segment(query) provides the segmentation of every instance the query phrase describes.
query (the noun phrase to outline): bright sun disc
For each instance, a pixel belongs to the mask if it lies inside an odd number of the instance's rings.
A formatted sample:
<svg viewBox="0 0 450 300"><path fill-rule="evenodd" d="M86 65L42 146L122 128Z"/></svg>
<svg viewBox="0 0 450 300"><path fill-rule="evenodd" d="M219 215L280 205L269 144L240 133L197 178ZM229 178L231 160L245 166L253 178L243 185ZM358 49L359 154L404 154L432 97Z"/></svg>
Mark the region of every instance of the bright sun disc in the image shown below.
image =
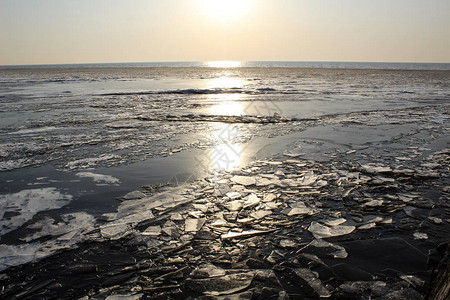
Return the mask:
<svg viewBox="0 0 450 300"><path fill-rule="evenodd" d="M206 13L212 17L219 18L223 20L232 18L243 14L247 12L250 7L251 0L202 0L202 5Z"/></svg>

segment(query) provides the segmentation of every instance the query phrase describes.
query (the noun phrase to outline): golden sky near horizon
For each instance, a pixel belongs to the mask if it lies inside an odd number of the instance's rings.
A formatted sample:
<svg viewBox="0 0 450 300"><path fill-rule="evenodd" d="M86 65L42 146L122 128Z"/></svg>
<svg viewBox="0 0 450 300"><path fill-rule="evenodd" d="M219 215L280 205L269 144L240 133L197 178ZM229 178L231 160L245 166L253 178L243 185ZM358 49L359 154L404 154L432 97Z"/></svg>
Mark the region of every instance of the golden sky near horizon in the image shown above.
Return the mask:
<svg viewBox="0 0 450 300"><path fill-rule="evenodd" d="M391 62L450 62L450 1L446 0L239 0L59 0L0 0L0 65L17 64L120 62L185 61L234 60L250 61L278 60L287 61L368 61Z"/></svg>

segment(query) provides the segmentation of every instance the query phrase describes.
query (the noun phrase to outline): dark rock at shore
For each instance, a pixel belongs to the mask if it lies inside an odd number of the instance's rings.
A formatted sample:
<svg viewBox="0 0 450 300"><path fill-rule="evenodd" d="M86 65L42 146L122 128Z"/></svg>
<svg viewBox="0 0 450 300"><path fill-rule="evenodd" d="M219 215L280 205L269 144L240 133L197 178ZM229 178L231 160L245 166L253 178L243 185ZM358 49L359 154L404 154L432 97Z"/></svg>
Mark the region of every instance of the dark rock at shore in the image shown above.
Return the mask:
<svg viewBox="0 0 450 300"><path fill-rule="evenodd" d="M436 274L434 278L434 284L429 296L429 299L438 300L445 300L450 298L450 243L441 244L440 251L443 257L438 267Z"/></svg>

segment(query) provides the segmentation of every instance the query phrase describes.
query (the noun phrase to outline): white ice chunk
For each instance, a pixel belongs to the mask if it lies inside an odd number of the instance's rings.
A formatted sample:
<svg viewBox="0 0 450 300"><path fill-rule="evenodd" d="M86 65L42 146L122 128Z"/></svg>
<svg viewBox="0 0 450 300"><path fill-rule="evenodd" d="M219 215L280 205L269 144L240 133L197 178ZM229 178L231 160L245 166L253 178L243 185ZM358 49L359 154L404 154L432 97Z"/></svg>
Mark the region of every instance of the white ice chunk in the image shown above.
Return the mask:
<svg viewBox="0 0 450 300"><path fill-rule="evenodd" d="M246 186L253 185L257 182L256 181L255 177L245 176L235 176L231 178L231 181L238 184Z"/></svg>
<svg viewBox="0 0 450 300"><path fill-rule="evenodd" d="M321 224L315 221L313 221L309 227L308 230L310 232L314 235L314 237L318 239L345 235L350 233L354 231L355 230L355 226L338 225L337 226L329 227Z"/></svg>
<svg viewBox="0 0 450 300"><path fill-rule="evenodd" d="M207 220L203 218L201 219L191 218L185 220L185 231L188 232L196 232L200 230L202 228L206 221Z"/></svg>
<svg viewBox="0 0 450 300"><path fill-rule="evenodd" d="M383 166L378 166L371 164L361 165L362 170L363 170L368 173L374 174L381 173L390 172L393 170L389 167Z"/></svg>
<svg viewBox="0 0 450 300"><path fill-rule="evenodd" d="M423 240L428 239L428 235L425 233L415 232L413 235L414 239L421 240Z"/></svg>
<svg viewBox="0 0 450 300"><path fill-rule="evenodd" d="M330 219L322 221L325 222L323 223L329 226L335 226L340 225L346 222L347 220L344 218L340 218L336 219Z"/></svg>
<svg viewBox="0 0 450 300"><path fill-rule="evenodd" d="M312 184L316 182L318 178L319 177L315 175L314 172L310 171L306 173L300 181L300 185L305 186L311 185Z"/></svg>
<svg viewBox="0 0 450 300"><path fill-rule="evenodd" d="M263 218L273 213L271 212L273 211L267 210L261 210L253 212L250 216L255 219L259 219L258 220Z"/></svg>

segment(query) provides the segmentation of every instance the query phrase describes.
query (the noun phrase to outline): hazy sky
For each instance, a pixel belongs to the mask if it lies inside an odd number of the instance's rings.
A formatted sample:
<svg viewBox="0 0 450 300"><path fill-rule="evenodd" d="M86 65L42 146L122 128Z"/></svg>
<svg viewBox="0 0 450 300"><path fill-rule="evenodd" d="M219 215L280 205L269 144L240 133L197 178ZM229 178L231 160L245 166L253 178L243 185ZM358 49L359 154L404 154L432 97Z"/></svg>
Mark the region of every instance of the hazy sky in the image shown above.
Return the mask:
<svg viewBox="0 0 450 300"><path fill-rule="evenodd" d="M450 62L450 0L191 0L0 0L0 65L11 64L79 63L90 62L202 61L223 60L370 61L437 62Z"/></svg>

